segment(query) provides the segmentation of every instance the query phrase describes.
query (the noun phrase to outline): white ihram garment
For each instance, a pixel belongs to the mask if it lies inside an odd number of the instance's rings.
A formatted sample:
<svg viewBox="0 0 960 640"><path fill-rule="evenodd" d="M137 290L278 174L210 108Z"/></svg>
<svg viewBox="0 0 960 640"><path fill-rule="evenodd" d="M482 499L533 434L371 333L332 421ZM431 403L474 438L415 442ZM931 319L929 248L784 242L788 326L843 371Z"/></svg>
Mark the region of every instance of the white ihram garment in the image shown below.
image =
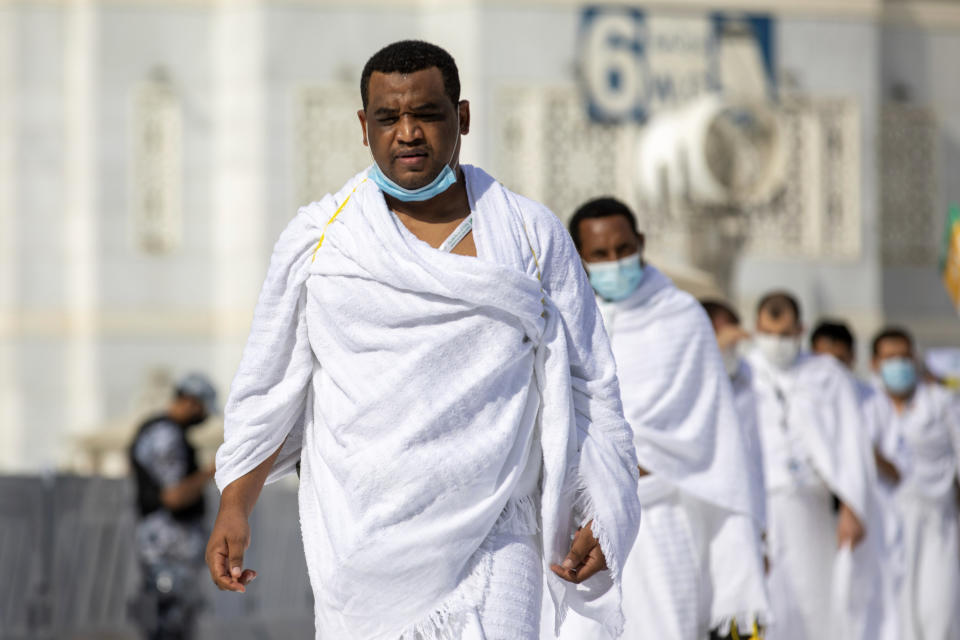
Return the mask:
<svg viewBox="0 0 960 640"><path fill-rule="evenodd" d="M759 467L751 463L759 444L742 428L710 322L700 304L655 268L647 264L643 281L635 293L620 303L600 303L617 364L625 413L634 433L639 463L652 474L641 479L638 491L644 514L637 539L624 567L623 592L627 638L653 637L674 640L700 640L711 628L727 626L734 617L742 628L767 616L769 607L765 592L760 535L765 499ZM608 637L594 622L573 616L560 637L571 640L599 639Z"/></svg>
<svg viewBox="0 0 960 640"><path fill-rule="evenodd" d="M862 640L876 640L882 620L877 607L882 594L878 566L883 547L883 528L874 500L875 466L852 378L831 356L803 356L786 371L771 366L757 350L747 355L757 404L757 420L763 452L765 482L768 495L767 510L768 552L771 568L767 579L774 620L766 636L771 640L808 640L827 634ZM833 494L851 508L864 525L867 538L855 549L837 549Z"/></svg>
<svg viewBox="0 0 960 640"><path fill-rule="evenodd" d="M894 495L894 503L902 523L905 569L900 591L901 640L943 640L960 638L960 537L956 497L956 484L960 467L960 397L936 385L920 384L902 414L898 412L885 392L877 392L867 404L868 414L875 423L875 428L885 439L899 441L901 454L895 461L901 472L901 482Z"/></svg>
<svg viewBox="0 0 960 640"><path fill-rule="evenodd" d="M519 629L494 634L484 620L503 608L502 580L493 574L530 550L529 543L504 544L502 536L539 522L540 571L565 557L574 527L590 517L611 570L577 587L548 574L546 584L562 618L568 604L612 590L600 617L613 634L622 626L618 576L637 529L636 464L629 428L622 415L613 361L588 281L562 224L543 206L509 192L479 169L464 166L477 258L442 253L413 236L389 210L377 186L360 173L338 193L301 209L276 245L248 341L225 410L225 441L217 456L217 483L222 489L284 446L269 480L290 472L298 458L302 461L299 500L306 560L314 594L318 638L377 640L458 638L479 627L487 640L525 640L536 635ZM520 485L536 451L542 451L538 488L532 496ZM537 605L524 610L535 629Z"/></svg>

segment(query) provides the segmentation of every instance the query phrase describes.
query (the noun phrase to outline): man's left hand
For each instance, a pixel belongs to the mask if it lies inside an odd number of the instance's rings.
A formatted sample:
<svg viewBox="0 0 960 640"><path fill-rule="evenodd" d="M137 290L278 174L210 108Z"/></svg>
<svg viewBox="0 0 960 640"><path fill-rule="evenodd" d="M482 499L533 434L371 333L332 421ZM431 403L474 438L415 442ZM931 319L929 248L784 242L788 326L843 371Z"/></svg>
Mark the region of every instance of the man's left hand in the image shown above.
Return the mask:
<svg viewBox="0 0 960 640"><path fill-rule="evenodd" d="M838 547L850 546L851 549L856 547L865 537L865 531L861 522L850 508L845 504L841 504L839 512L839 517L837 527L837 535Z"/></svg>
<svg viewBox="0 0 960 640"><path fill-rule="evenodd" d="M599 543L592 533L592 521L577 531L569 552L561 564L554 564L550 566L554 573L566 581L578 584L584 581L598 572L607 569L606 560Z"/></svg>

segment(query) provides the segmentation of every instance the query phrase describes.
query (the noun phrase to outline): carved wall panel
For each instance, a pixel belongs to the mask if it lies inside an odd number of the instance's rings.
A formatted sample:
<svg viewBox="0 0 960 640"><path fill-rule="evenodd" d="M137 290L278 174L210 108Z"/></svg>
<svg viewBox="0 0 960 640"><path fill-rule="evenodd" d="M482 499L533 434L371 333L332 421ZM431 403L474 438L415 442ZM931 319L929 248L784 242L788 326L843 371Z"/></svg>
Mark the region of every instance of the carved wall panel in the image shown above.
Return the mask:
<svg viewBox="0 0 960 640"><path fill-rule="evenodd" d="M318 200L328 193L336 191L352 176L372 162L369 150L361 144L361 133L356 114L358 103L357 88L353 85L335 85L302 88L296 95L294 144L296 183L295 202L297 206Z"/></svg>
<svg viewBox="0 0 960 640"><path fill-rule="evenodd" d="M144 252L154 254L165 254L179 248L182 237L182 183L183 163L181 106L179 97L164 76L156 75L136 89L133 94L132 117L131 208L133 237L134 245Z"/></svg>
<svg viewBox="0 0 960 640"><path fill-rule="evenodd" d="M931 265L937 263L940 246L939 231L941 227L937 209L936 143L936 122L931 109L909 105L891 104L883 108L881 118L879 165L880 183L880 233L882 258L886 264Z"/></svg>
<svg viewBox="0 0 960 640"><path fill-rule="evenodd" d="M742 227L744 251L756 255L805 258L857 259L861 250L860 173L861 164L859 111L854 100L811 98L785 100L778 108L786 136L788 177L773 199L761 206L743 206L716 211L692 210L685 202L669 202L653 207L640 201L636 177L638 139L642 129L637 124L601 125L590 121L578 90L573 87L505 87L497 92L492 115L493 168L506 185L543 202L565 220L584 199L612 193L635 208L646 231L676 249L689 246L692 233L714 233L713 225Z"/></svg>

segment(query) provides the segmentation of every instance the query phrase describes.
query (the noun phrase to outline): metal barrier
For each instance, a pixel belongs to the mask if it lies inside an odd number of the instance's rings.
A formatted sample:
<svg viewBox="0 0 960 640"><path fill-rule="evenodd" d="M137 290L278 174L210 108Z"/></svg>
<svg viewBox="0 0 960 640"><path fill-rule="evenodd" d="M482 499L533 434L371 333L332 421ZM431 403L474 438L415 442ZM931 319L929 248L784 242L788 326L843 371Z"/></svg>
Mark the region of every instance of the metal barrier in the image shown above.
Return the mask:
<svg viewBox="0 0 960 640"><path fill-rule="evenodd" d="M0 477L0 640L63 640L100 639L133 640L140 637L127 615L127 603L137 587L138 570L133 542L135 519L132 482L125 480L61 475L48 477ZM248 565L257 568L259 577L245 595L219 592L212 583L204 580L206 608L198 626L199 640L313 638L312 595L308 583L300 535L295 487L273 485L265 488L250 523L253 543L247 555ZM218 499L215 488L210 487L208 525L212 525Z"/></svg>

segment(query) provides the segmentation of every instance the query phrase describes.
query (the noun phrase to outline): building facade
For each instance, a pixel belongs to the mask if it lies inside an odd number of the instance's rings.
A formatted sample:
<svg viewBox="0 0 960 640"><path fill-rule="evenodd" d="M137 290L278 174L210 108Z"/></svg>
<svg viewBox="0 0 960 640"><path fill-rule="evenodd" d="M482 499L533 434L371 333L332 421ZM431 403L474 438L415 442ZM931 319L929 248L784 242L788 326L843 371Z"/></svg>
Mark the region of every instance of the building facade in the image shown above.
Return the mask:
<svg viewBox="0 0 960 640"><path fill-rule="evenodd" d="M75 464L74 439L112 420L130 420L149 403L151 380L191 370L207 370L225 392L237 363L273 242L299 205L321 197L370 162L356 119L359 73L368 56L385 43L412 36L446 46L457 60L473 116L472 131L464 140L463 161L483 166L509 186L549 204L563 219L586 197L612 193L638 207L655 261L712 274L745 310L770 287L786 287L800 295L810 321L823 314L847 318L863 337L886 321L913 327L923 346L960 346L960 322L938 278L940 237L948 203L960 201L960 3L950 1L812 0L618 1L595 6L570 0L471 1L203 0L18 1L0 2L0 471L22 471ZM764 199L695 207L685 195L655 200L641 190L642 138L658 119L704 96L761 99L777 113L780 174ZM745 153L735 163L744 181L762 169ZM723 154L711 165L720 172L733 161Z"/></svg>

